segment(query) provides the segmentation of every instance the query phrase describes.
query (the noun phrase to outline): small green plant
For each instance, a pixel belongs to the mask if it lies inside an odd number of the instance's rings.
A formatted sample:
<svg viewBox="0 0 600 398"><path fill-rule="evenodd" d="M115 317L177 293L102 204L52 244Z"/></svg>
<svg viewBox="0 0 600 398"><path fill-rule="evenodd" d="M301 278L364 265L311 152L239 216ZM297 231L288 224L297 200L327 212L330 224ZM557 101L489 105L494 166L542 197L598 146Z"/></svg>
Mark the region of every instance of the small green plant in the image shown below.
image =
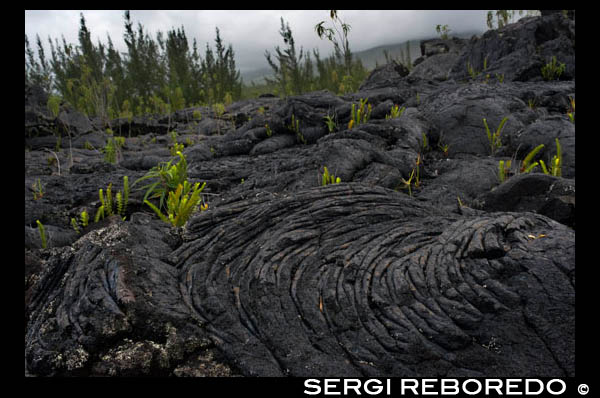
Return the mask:
<svg viewBox="0 0 600 398"><path fill-rule="evenodd" d="M411 190L412 182L413 178L415 174L415 169L413 168L409 178L408 180L402 178L403 189L408 189L409 193L409 196L413 197L412 196L412 188Z"/></svg>
<svg viewBox="0 0 600 398"><path fill-rule="evenodd" d="M213 111L215 114L217 118L221 118L225 111L225 107L223 103L214 103L212 107Z"/></svg>
<svg viewBox="0 0 600 398"><path fill-rule="evenodd" d="M181 227L185 225L190 217L196 209L201 200L200 194L206 185L205 181L201 187L199 182L192 186L187 180L182 184L178 184L177 188L173 191L169 192L169 196L167 200L167 215L163 214L160 209L147 200L143 200L159 217L163 221L170 224L174 227ZM202 211L207 210L207 205L203 204L199 206Z"/></svg>
<svg viewBox="0 0 600 398"><path fill-rule="evenodd" d="M83 227L87 227L89 223L89 216L87 212L85 210L81 212L80 217L81 222Z"/></svg>
<svg viewBox="0 0 600 398"><path fill-rule="evenodd" d="M173 159L168 162L162 162L148 171L148 173L134 182L133 186L140 182L151 179L155 181L139 189L147 189L143 200L159 198L159 208L162 209L165 201L169 193L175 191L180 184L182 185L187 179L187 162L185 156L180 152L176 152L179 159L178 164L172 165Z"/></svg>
<svg viewBox="0 0 600 398"><path fill-rule="evenodd" d="M77 220L75 218L71 218L71 224L73 228L76 232L78 234L82 233L81 232L79 228L79 226Z"/></svg>
<svg viewBox="0 0 600 398"><path fill-rule="evenodd" d="M541 73L544 80L550 81L559 79L562 74L565 70L566 66L565 63L558 63L556 57L557 56L553 56L550 61L546 65L541 68Z"/></svg>
<svg viewBox="0 0 600 398"><path fill-rule="evenodd" d="M536 105L535 100L535 98L531 98L533 99L528 99L528 105L529 109L534 110Z"/></svg>
<svg viewBox="0 0 600 398"><path fill-rule="evenodd" d="M500 74L496 73L495 75L497 80L498 80L499 83L503 83L504 81L504 74Z"/></svg>
<svg viewBox="0 0 600 398"><path fill-rule="evenodd" d="M333 116L329 115L324 116L325 122L327 126L329 134L330 133L332 133L337 127L337 125L333 117Z"/></svg>
<svg viewBox="0 0 600 398"><path fill-rule="evenodd" d="M438 24L436 27L436 31L442 40L447 40L448 38L448 33L452 30L450 29L449 29L447 24L443 25Z"/></svg>
<svg viewBox="0 0 600 398"><path fill-rule="evenodd" d="M95 149L91 144L90 142L86 140L84 144L84 149L89 150L93 150Z"/></svg>
<svg viewBox="0 0 600 398"><path fill-rule="evenodd" d="M109 163L115 164L121 156L121 149L125 143L125 137L114 137L110 136L107 141L106 146L102 150L104 153L104 160Z"/></svg>
<svg viewBox="0 0 600 398"><path fill-rule="evenodd" d="M483 122L485 127L488 140L490 147L491 155L494 156L496 152L502 145L500 135L505 124L509 117L504 117L500 123L498 127L494 133L491 133L487 123L487 119L483 118Z"/></svg>
<svg viewBox="0 0 600 398"><path fill-rule="evenodd" d="M38 230L40 235L41 241L41 245L43 249L46 249L47 245L47 239L45 229L42 223L38 220L36 220L36 222L38 226Z"/></svg>
<svg viewBox="0 0 600 398"><path fill-rule="evenodd" d="M265 111L265 108L262 106L260 106L257 111L258 114L263 115L264 115Z"/></svg>
<svg viewBox="0 0 600 398"><path fill-rule="evenodd" d="M427 135L423 132L422 132L421 151L423 153L429 152L428 151L432 148L430 148L428 139Z"/></svg>
<svg viewBox="0 0 600 398"><path fill-rule="evenodd" d="M177 132L172 130L170 134L171 136L172 145L170 146L169 147L171 156L176 156L177 152L182 152L184 148L184 146L182 143L178 143L177 140Z"/></svg>
<svg viewBox="0 0 600 398"><path fill-rule="evenodd" d="M61 98L55 95L49 95L47 102L47 107L48 109L51 113L54 118L57 118L59 114L60 108L60 106Z"/></svg>
<svg viewBox="0 0 600 398"><path fill-rule="evenodd" d="M112 188L112 183L109 183L105 195L103 190L99 188L99 198L101 205L98 209L93 222L98 222L106 216L110 216L116 213L113 208L116 203L117 214L124 220L129 197L129 189L128 176L123 176L123 191L119 191L116 195L113 201ZM84 221L82 212L82 221L85 227L87 224L87 212L85 216L86 220Z"/></svg>
<svg viewBox="0 0 600 398"><path fill-rule="evenodd" d="M540 144L527 154L527 155L521 163L520 172L521 173L530 173L534 168L538 166L539 162L532 162L532 161L539 151L544 148L544 144Z"/></svg>
<svg viewBox="0 0 600 398"><path fill-rule="evenodd" d="M550 167L549 170L543 161L544 160L540 160L540 165L544 174L560 177L562 176L562 150L558 138L555 139L556 147L556 154L552 158L550 162Z"/></svg>
<svg viewBox="0 0 600 398"><path fill-rule="evenodd" d="M475 80L477 77L481 72L474 69L470 62L471 61L467 61L467 71L472 80Z"/></svg>
<svg viewBox="0 0 600 398"><path fill-rule="evenodd" d="M269 126L268 124L265 124L266 133L268 137L271 137L272 135L272 131Z"/></svg>
<svg viewBox="0 0 600 398"><path fill-rule="evenodd" d="M417 157L416 161L415 166L416 173L415 180L414 184L415 188L419 188L421 184L420 175L420 167L422 164L421 154L418 154Z"/></svg>
<svg viewBox="0 0 600 398"><path fill-rule="evenodd" d="M35 199L36 201L42 198L44 194L44 191L43 191L40 179L38 178L34 184L32 185L34 201Z"/></svg>
<svg viewBox="0 0 600 398"><path fill-rule="evenodd" d="M212 107L214 113L217 119L217 130L219 135L220 133L220 126L218 122L218 121L223 115L225 111L225 106L221 103L214 103Z"/></svg>
<svg viewBox="0 0 600 398"><path fill-rule="evenodd" d="M401 116L405 110L405 107L403 107L399 109L398 105L395 105L391 107L390 114L386 115L385 118L386 120L389 119L397 118Z"/></svg>
<svg viewBox="0 0 600 398"><path fill-rule="evenodd" d="M508 177L511 169L512 161L513 160L508 160L505 162L504 160L500 160L499 163L499 179L501 183L505 181Z"/></svg>
<svg viewBox="0 0 600 398"><path fill-rule="evenodd" d="M322 175L320 173L321 186L325 186L331 184L338 184L341 182L341 178L329 173L329 171L325 165L324 167L324 171Z"/></svg>
<svg viewBox="0 0 600 398"><path fill-rule="evenodd" d="M439 138L437 146L440 150L445 158L447 158L449 154L449 149L450 145L446 143L442 133Z"/></svg>
<svg viewBox="0 0 600 398"><path fill-rule="evenodd" d="M89 218L88 214L85 210L81 212L80 217L81 226L85 228L86 227L88 226L89 222ZM74 218L71 218L71 224L76 232L79 234L81 233L80 226L80 224L78 220Z"/></svg>
<svg viewBox="0 0 600 398"><path fill-rule="evenodd" d="M575 123L575 98L573 97L569 97L570 104L570 108L568 110L567 115L572 123Z"/></svg>
<svg viewBox="0 0 600 398"><path fill-rule="evenodd" d="M359 99L359 105L357 109L356 104L353 103L351 107L351 119L348 126L348 129L352 129L353 127L362 123L366 123L369 119L371 114L372 108L371 104L368 104L368 98L366 99Z"/></svg>
<svg viewBox="0 0 600 398"><path fill-rule="evenodd" d="M194 120L196 121L200 121L202 119L202 115L200 111L201 110L194 110L192 114Z"/></svg>
<svg viewBox="0 0 600 398"><path fill-rule="evenodd" d="M307 141L301 132L299 125L299 120L294 117L296 116L292 114L291 123L292 124L288 125L288 129L295 132L297 137L298 141L305 145L307 144Z"/></svg>

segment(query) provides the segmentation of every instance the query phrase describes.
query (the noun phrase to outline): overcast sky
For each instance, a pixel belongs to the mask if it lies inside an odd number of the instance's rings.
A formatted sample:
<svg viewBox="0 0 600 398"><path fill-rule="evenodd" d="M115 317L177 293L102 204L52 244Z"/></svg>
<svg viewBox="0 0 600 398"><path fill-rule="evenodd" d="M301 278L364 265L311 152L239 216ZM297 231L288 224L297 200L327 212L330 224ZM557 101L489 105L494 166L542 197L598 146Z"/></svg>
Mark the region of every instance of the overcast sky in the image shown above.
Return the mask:
<svg viewBox="0 0 600 398"><path fill-rule="evenodd" d="M273 52L276 45L284 47L283 41L279 33L281 16L289 23L298 50L301 46L307 49L318 48L322 55L329 55L333 48L330 42L318 38L313 27L324 19L330 26L329 10L251 10L165 11L131 10L131 18L135 27L139 21L154 39L159 30L163 32L183 26L191 46L194 37L197 41L202 56L208 41L214 49L215 27L219 28L221 37L226 44L232 44L236 57L236 65L243 71L266 67L265 50ZM352 51L359 51L385 44L391 44L424 37L436 37L435 25L448 25L452 32L476 30L483 32L487 30L486 21L487 10L452 10L448 11L390 10L338 10L338 16L352 27L348 37ZM80 13L84 13L86 24L96 44L98 40L107 44L107 33L120 51L127 51L123 40L124 26L124 10L25 10L25 31L33 48L35 48L35 35L39 34L46 47L46 52L49 56L48 36L60 39L63 34L68 43L77 43Z"/></svg>

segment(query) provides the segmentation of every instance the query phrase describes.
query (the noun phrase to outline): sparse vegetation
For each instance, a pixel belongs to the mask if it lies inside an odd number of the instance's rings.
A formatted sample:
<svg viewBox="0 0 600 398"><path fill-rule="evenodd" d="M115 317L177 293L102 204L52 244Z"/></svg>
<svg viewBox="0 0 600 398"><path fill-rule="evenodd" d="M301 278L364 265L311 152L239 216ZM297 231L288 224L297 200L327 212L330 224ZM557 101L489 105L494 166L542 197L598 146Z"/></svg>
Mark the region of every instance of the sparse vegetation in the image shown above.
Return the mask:
<svg viewBox="0 0 600 398"><path fill-rule="evenodd" d="M348 129L352 129L353 127L358 125L362 123L366 123L369 119L371 114L372 108L371 104L368 103L368 99L359 99L359 105L357 109L355 102L351 105L351 119L348 125Z"/></svg>
<svg viewBox="0 0 600 398"><path fill-rule="evenodd" d="M558 63L556 56L553 56L547 64L541 68L541 73L544 80L550 81L554 80L558 80L564 71L566 67L565 63Z"/></svg>
<svg viewBox="0 0 600 398"><path fill-rule="evenodd" d="M541 159L540 161L540 165L544 174L560 177L562 176L562 150L558 138L555 139L556 147L556 154L551 158L549 169L546 165Z"/></svg>
<svg viewBox="0 0 600 398"><path fill-rule="evenodd" d="M320 176L321 186L325 186L331 184L338 184L342 181L340 177L336 177L334 174L330 174L328 168L324 165L324 170L322 174L320 172Z"/></svg>
<svg viewBox="0 0 600 398"><path fill-rule="evenodd" d="M39 220L36 220L36 224L37 224L40 237L41 241L41 245L42 249L45 249L47 246L47 238L44 226L43 225Z"/></svg>
<svg viewBox="0 0 600 398"><path fill-rule="evenodd" d="M399 108L398 104L391 107L390 114L388 114L385 116L386 120L389 119L397 118L401 116L405 110L405 107Z"/></svg>
<svg viewBox="0 0 600 398"><path fill-rule="evenodd" d="M169 196L167 200L167 215L164 215L159 208L147 200L143 200L159 217L163 221L170 224L174 227L182 227L186 224L190 217L196 210L199 204L202 211L207 210L208 206L205 204L200 204L201 200L200 194L206 185L205 181L201 187L199 182L192 186L186 179L182 184L178 184L177 188L173 191L169 192Z"/></svg>
<svg viewBox="0 0 600 398"><path fill-rule="evenodd" d="M493 157L497 151L502 145L500 135L504 127L504 126L508 119L508 117L504 117L501 121L498 127L493 134L488 126L486 118L483 118L483 122L485 127L488 140L490 147L490 152Z"/></svg>

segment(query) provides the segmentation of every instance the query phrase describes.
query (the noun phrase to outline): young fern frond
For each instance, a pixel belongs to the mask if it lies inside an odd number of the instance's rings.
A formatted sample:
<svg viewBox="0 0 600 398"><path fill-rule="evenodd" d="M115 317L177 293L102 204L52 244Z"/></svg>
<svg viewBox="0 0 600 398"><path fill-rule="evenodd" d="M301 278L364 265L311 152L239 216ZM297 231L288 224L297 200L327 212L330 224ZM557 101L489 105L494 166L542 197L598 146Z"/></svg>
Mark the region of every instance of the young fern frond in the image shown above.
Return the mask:
<svg viewBox="0 0 600 398"><path fill-rule="evenodd" d="M486 118L483 118L483 122L485 127L487 136L491 151L492 157L496 152L502 145L500 137L501 132L504 126L508 119L508 117L504 117L500 123L498 127L494 133L491 132L487 122Z"/></svg>
<svg viewBox="0 0 600 398"><path fill-rule="evenodd" d="M107 214L109 217L113 215L113 208L112 189L112 183L109 183L109 184L106 191L106 210Z"/></svg>
<svg viewBox="0 0 600 398"><path fill-rule="evenodd" d="M325 165L324 167L324 171L321 178L321 186L325 186L331 184L338 184L342 181L340 177L336 177L334 174L330 174L328 169Z"/></svg>
<svg viewBox="0 0 600 398"><path fill-rule="evenodd" d="M129 187L128 176L124 176L123 179L123 194L122 199L123 197L122 213L120 210L119 214L124 217L125 217L125 215L129 198Z"/></svg>
<svg viewBox="0 0 600 398"><path fill-rule="evenodd" d="M43 225L39 220L36 220L36 224L38 225L39 234L40 234L42 248L45 249L47 246L47 240L44 226Z"/></svg>
<svg viewBox="0 0 600 398"><path fill-rule="evenodd" d="M79 233L80 235L80 231L77 220L75 218L71 218L71 224L74 229L78 235Z"/></svg>
<svg viewBox="0 0 600 398"><path fill-rule="evenodd" d="M102 205L99 207L94 219L94 222L98 223L100 219L104 219L104 210L105 206L103 205Z"/></svg>
<svg viewBox="0 0 600 398"><path fill-rule="evenodd" d="M116 193L117 212L121 217L123 214L123 201L122 194L120 191Z"/></svg>
<svg viewBox="0 0 600 398"><path fill-rule="evenodd" d="M532 164L530 164L533 159L537 154L540 150L544 148L544 144L540 144L531 151L527 155L522 162L520 171L522 172L520 173L528 173L539 163L535 162Z"/></svg>
<svg viewBox="0 0 600 398"><path fill-rule="evenodd" d="M86 211L82 211L80 215L81 222L83 227L87 227L89 222L89 217L87 212Z"/></svg>

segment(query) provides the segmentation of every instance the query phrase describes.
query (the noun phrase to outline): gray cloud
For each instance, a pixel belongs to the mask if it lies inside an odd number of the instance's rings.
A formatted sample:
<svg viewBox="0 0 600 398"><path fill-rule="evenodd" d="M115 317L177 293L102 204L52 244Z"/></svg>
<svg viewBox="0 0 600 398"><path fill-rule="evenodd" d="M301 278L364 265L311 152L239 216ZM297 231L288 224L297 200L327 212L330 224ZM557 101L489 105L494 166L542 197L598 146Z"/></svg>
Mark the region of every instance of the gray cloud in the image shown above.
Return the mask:
<svg viewBox="0 0 600 398"><path fill-rule="evenodd" d="M208 41L213 46L216 26L220 28L221 36L227 44L231 43L236 54L236 63L241 70L250 70L267 66L264 56L265 50L273 52L276 45L284 46L279 33L280 17L290 24L297 46L307 49L318 48L322 55L332 52L332 45L326 40L319 40L313 27L322 20L329 21L329 10L213 10L203 11L185 10L181 11L171 10L166 11L132 10L131 17L135 25L140 22L153 38L158 30L163 31L184 26L188 40L196 39L202 54ZM435 28L437 24L448 24L452 32L477 30L482 32L487 29L485 21L487 10L425 10L339 10L338 15L351 26L349 37L352 50L359 51L385 44L391 44L413 39L436 36ZM60 39L63 34L67 42L77 43L80 13L84 14L87 25L95 41L100 40L105 44L109 33L115 46L124 52L126 48L123 39L124 27L122 10L26 10L25 15L25 32L33 44L35 40L35 35L39 34L46 46L48 36Z"/></svg>

